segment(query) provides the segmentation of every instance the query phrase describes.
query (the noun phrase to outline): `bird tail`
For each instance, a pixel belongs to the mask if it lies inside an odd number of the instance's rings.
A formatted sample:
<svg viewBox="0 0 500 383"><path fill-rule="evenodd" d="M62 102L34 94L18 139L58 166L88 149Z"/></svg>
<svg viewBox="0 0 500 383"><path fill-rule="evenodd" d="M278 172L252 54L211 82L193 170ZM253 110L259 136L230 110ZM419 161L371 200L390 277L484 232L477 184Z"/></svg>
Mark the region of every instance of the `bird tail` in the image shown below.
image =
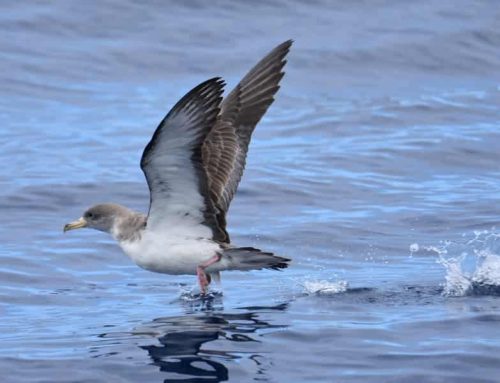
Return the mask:
<svg viewBox="0 0 500 383"><path fill-rule="evenodd" d="M264 252L259 249L248 247L243 247L239 248L234 248L224 249L223 256L228 264L228 270L240 270L242 271L264 269L272 269L277 270L287 268L291 259L283 257L277 256L269 252Z"/></svg>

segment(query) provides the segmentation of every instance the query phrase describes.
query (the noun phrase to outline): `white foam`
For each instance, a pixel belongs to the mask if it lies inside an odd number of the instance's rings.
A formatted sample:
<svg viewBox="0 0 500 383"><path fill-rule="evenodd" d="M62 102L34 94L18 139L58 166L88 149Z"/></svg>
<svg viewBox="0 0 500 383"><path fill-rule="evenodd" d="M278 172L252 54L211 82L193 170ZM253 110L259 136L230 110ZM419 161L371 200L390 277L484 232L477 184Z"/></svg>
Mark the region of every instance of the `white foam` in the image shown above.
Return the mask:
<svg viewBox="0 0 500 383"><path fill-rule="evenodd" d="M410 245L409 249L411 253L415 253L419 251L419 245L418 243L414 243Z"/></svg>
<svg viewBox="0 0 500 383"><path fill-rule="evenodd" d="M477 268L472 277L473 282L486 285L500 285L500 256L493 253L488 249L478 252L478 256L482 258Z"/></svg>
<svg viewBox="0 0 500 383"><path fill-rule="evenodd" d="M474 231L474 237L462 243L444 242L440 247L428 247L425 249L437 252L438 256L438 262L445 267L446 273L443 294L449 296L463 296L473 293L475 288L478 291L480 286L489 286L500 287L500 248L500 234L496 233L493 231L484 230L480 231ZM469 272L462 270L471 261L475 260L475 264Z"/></svg>
<svg viewBox="0 0 500 383"><path fill-rule="evenodd" d="M305 281L303 284L306 293L310 295L332 295L345 292L348 288L348 281L338 281L334 282L323 280L319 280L317 281Z"/></svg>
<svg viewBox="0 0 500 383"><path fill-rule="evenodd" d="M444 266L446 270L445 283L444 287L443 294L447 296L464 296L468 294L470 290L472 285L472 281L470 276L462 270L462 263L465 258L461 256L456 258L444 258L441 254L437 262Z"/></svg>

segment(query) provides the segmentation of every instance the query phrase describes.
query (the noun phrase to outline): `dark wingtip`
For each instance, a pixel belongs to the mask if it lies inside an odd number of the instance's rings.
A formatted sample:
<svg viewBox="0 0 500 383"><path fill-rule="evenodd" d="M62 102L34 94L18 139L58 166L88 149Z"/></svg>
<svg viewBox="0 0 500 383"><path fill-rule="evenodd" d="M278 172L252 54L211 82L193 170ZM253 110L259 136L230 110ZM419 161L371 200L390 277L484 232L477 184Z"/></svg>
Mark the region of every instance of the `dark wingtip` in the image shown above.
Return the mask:
<svg viewBox="0 0 500 383"><path fill-rule="evenodd" d="M281 46L286 47L288 49L293 45L294 41L293 39L289 39L287 40L281 44Z"/></svg>
<svg viewBox="0 0 500 383"><path fill-rule="evenodd" d="M185 96L182 97L172 109L171 112L182 109L188 102L194 98L200 97L205 98L209 102L215 99L219 99L219 103L220 102L225 84L225 81L220 77L213 77L199 84L188 92Z"/></svg>
<svg viewBox="0 0 500 383"><path fill-rule="evenodd" d="M173 109L180 109L179 107L185 103L189 102L193 97L201 97L206 98L208 102L212 99L217 98L219 99L219 104L222 98L222 94L225 86L225 81L220 77L213 77L201 83L188 92L177 104Z"/></svg>
<svg viewBox="0 0 500 383"><path fill-rule="evenodd" d="M209 79L201 83L192 90L196 92L199 88L201 90L202 88L207 87L211 87L214 85L219 87L222 88L225 86L225 82L223 78L219 76L217 76Z"/></svg>
<svg viewBox="0 0 500 383"><path fill-rule="evenodd" d="M203 109L205 118L210 121L206 124L208 129L212 127L220 110L219 106L222 100L222 95L224 90L225 82L221 77L214 77L199 84L183 96L171 109L161 122L155 131L150 141L145 148L140 163L143 170L148 162L148 157L153 148L163 126L168 119L183 110L189 109L191 112L196 109L190 106L195 105ZM209 129L202 133L206 135Z"/></svg>
<svg viewBox="0 0 500 383"><path fill-rule="evenodd" d="M293 39L289 39L278 45L275 49L275 50L280 51L282 51L283 58L281 59L284 60L285 56L289 53L290 49L294 42L294 40Z"/></svg>
<svg viewBox="0 0 500 383"><path fill-rule="evenodd" d="M293 39L289 39L276 46L266 57L272 56L277 54L279 58L283 65L286 63L286 59L285 59L289 52L292 45L293 45L294 41Z"/></svg>

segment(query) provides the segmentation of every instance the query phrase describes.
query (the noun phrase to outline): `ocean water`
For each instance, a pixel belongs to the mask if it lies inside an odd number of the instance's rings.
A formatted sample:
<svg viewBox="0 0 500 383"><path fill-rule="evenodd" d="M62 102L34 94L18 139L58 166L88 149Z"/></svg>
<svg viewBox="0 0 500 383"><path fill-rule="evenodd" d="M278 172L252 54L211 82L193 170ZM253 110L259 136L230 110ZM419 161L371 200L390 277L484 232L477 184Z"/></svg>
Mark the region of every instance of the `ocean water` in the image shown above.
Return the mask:
<svg viewBox="0 0 500 383"><path fill-rule="evenodd" d="M289 1L88 1L2 1L0 16L0 213L0 382L417 382L498 382L500 374L500 35L500 7L497 1ZM180 96L200 82L216 75L224 76L231 88L269 49L289 38L295 39L278 98L255 131L244 177L229 213L229 231L235 244L260 248L293 258L292 267L282 272L225 273L210 299L197 299L195 277L152 274L136 267L104 233L86 230L62 234L62 226L96 202L114 201L146 212L149 194L138 163L143 149L159 121Z"/></svg>

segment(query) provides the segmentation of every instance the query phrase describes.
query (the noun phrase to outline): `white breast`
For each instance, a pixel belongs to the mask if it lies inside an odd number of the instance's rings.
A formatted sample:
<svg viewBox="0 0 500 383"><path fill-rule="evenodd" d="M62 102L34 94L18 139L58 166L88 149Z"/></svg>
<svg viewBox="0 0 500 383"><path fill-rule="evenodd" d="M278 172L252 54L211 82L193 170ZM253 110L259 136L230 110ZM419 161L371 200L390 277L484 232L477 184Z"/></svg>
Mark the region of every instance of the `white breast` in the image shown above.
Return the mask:
<svg viewBox="0 0 500 383"><path fill-rule="evenodd" d="M139 266L150 271L168 274L196 274L196 270L197 266L213 257L221 249L220 245L207 238L209 233L199 232L209 228L203 227L193 232L192 228L187 232L178 227L176 229L156 231L144 230L140 239L133 241L121 241L120 245L125 253Z"/></svg>

